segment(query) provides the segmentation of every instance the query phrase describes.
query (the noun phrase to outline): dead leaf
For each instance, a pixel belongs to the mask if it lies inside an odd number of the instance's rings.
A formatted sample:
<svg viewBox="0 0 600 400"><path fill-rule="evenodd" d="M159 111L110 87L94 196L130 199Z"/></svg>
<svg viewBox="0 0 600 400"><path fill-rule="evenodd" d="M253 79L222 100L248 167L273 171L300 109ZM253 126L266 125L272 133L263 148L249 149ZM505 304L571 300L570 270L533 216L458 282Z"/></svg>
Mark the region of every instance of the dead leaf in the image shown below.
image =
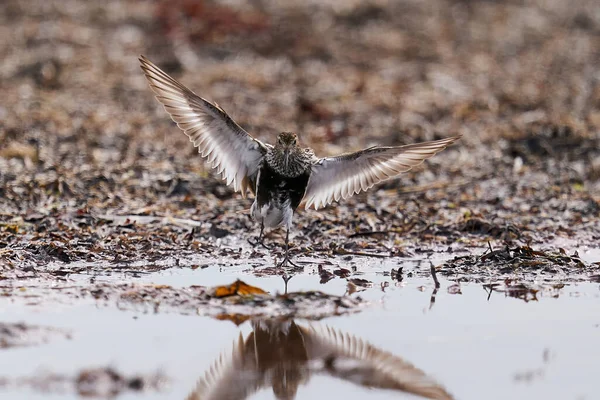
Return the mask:
<svg viewBox="0 0 600 400"><path fill-rule="evenodd" d="M233 284L225 286L218 286L213 289L213 296L217 298L221 298L226 297L237 295L242 296L247 296L259 294L260 295L269 293L257 287L251 286L242 281L238 279Z"/></svg>
<svg viewBox="0 0 600 400"><path fill-rule="evenodd" d="M221 314L214 317L218 320L225 321L229 321L233 322L236 326L238 326L242 324L251 318L251 316L249 315L237 314Z"/></svg>

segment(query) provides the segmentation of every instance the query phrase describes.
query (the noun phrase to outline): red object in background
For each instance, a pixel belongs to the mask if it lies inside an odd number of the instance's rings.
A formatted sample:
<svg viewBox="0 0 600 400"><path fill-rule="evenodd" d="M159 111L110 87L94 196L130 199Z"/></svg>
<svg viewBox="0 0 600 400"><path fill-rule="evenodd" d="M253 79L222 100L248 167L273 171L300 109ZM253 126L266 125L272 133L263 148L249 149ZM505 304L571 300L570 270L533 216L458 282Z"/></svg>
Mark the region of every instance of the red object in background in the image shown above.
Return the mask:
<svg viewBox="0 0 600 400"><path fill-rule="evenodd" d="M228 7L220 6L204 0L161 0L156 6L156 17L160 24L163 31L168 35L176 33L181 34L191 41L209 41L221 36L258 32L265 30L269 25L269 19L266 14L258 12L238 12Z"/></svg>

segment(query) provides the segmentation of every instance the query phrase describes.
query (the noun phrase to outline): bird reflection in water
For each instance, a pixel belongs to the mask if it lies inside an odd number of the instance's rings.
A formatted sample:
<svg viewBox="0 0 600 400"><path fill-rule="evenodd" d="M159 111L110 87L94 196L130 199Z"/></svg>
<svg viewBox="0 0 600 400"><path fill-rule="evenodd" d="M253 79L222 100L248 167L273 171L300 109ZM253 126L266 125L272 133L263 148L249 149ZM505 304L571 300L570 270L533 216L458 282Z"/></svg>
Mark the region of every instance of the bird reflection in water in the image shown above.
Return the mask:
<svg viewBox="0 0 600 400"><path fill-rule="evenodd" d="M316 325L300 325L291 320L270 320L251 320L253 330L244 340L242 334L235 343L231 354L221 356L197 383L196 387L186 400L206 400L210 399L231 400L244 399L261 390L270 387L277 399L294 399L300 386L308 383L311 375L323 375L333 377L365 387L376 389L385 389L414 394L424 398L449 400L454 399L444 388L416 367L399 357L377 348L363 340L347 333L342 333L332 328Z"/></svg>

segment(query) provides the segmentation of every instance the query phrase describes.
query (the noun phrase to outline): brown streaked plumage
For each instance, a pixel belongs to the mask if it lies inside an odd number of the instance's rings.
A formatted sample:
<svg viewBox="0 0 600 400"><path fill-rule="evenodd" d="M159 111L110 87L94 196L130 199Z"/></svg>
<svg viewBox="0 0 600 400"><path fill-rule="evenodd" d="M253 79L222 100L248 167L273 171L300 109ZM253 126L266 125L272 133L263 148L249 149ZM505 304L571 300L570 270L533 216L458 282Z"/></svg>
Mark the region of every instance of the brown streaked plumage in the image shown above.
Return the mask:
<svg viewBox="0 0 600 400"><path fill-rule="evenodd" d="M311 177L306 193L306 208L313 207L317 209L338 200L348 198L363 191L367 190L376 184L408 171L447 147L456 141L460 137L451 137L444 139L402 146L390 147L373 147L356 152L318 159L313 165Z"/></svg>
<svg viewBox="0 0 600 400"><path fill-rule="evenodd" d="M227 113L220 107L200 97L161 70L143 56L140 56L140 63L151 88L155 92L157 100L161 103L181 130L186 134L202 156L206 158L209 165L219 173L228 185L232 184L235 191L241 191L244 198L248 189L254 189L255 181L259 164L267 152L268 146L251 136L229 117Z"/></svg>
<svg viewBox="0 0 600 400"><path fill-rule="evenodd" d="M306 385L313 376L327 376L357 385L373 389L386 389L401 393L410 393L427 399L452 400L453 396L440 384L414 365L395 355L380 349L353 335L320 325L303 326L292 321L278 320L252 320L253 331L245 339L240 335L230 354L222 355L198 381L196 386L185 400L208 400L217 399L240 400L245 399L262 390L272 388L276 398L290 400L294 399L301 385Z"/></svg>
<svg viewBox="0 0 600 400"><path fill-rule="evenodd" d="M251 208L251 216L261 224L259 241L262 245L264 227L273 228L282 226L286 227L285 256L280 266L288 263L288 242L293 214L303 200L307 209L311 207L317 209L339 200L367 190L376 184L395 177L418 165L458 140L459 136L433 141L394 147L374 147L333 157L318 158L311 149L299 147L297 135L288 131L279 134L275 145L266 144L253 137L243 129L218 105L200 97L164 72L146 58L140 56L141 67L157 99L206 160L235 191L240 191L245 198L248 188L256 195Z"/></svg>

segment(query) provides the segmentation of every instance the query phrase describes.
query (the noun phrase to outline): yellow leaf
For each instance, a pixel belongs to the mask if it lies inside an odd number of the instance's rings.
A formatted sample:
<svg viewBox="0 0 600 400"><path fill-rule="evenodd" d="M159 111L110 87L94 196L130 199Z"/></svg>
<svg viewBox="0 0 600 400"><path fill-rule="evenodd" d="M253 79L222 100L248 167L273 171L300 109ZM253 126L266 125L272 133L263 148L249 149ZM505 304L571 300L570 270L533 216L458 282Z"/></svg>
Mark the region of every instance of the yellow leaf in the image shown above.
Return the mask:
<svg viewBox="0 0 600 400"><path fill-rule="evenodd" d="M257 287L253 287L238 279L233 284L225 286L219 286L213 289L213 296L219 298L237 295L244 296L259 294L268 294L265 291Z"/></svg>
<svg viewBox="0 0 600 400"><path fill-rule="evenodd" d="M241 325L242 324L251 318L249 315L237 314L220 314L215 317L216 319L224 321L227 320L232 322L237 326Z"/></svg>

